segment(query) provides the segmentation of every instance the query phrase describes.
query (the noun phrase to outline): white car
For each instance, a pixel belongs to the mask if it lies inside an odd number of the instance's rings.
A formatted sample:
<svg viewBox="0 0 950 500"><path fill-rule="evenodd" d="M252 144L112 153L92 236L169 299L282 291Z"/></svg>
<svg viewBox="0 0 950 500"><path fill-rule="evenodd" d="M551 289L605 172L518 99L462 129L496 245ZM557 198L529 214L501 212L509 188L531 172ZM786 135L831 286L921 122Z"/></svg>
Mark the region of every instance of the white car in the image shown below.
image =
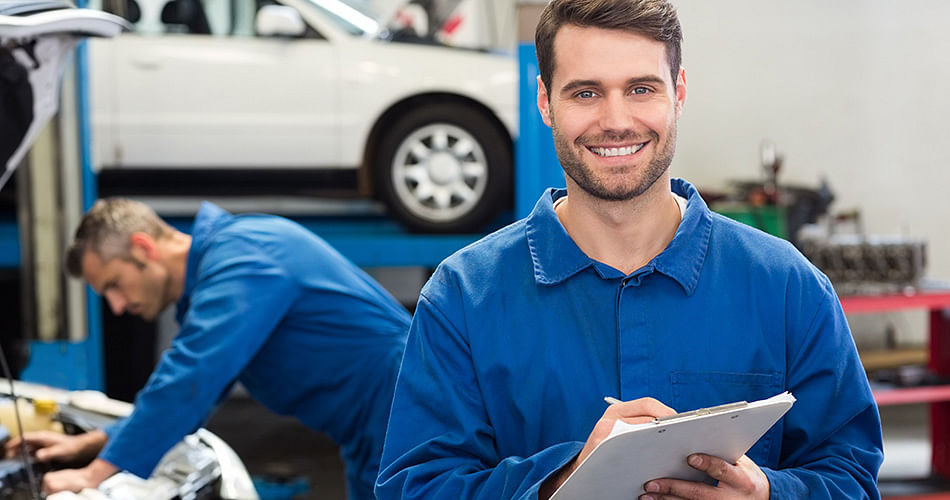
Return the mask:
<svg viewBox="0 0 950 500"><path fill-rule="evenodd" d="M105 10L125 16L133 25L133 31L110 41L90 41L90 59L94 168L100 170L217 171L239 176L245 171L350 172L360 194L385 200L392 214L413 230L435 232L468 231L482 226L510 204L514 139L517 134L517 67L513 55L450 48L422 43L401 43L388 38L378 21L357 9L359 0L103 0Z"/></svg>

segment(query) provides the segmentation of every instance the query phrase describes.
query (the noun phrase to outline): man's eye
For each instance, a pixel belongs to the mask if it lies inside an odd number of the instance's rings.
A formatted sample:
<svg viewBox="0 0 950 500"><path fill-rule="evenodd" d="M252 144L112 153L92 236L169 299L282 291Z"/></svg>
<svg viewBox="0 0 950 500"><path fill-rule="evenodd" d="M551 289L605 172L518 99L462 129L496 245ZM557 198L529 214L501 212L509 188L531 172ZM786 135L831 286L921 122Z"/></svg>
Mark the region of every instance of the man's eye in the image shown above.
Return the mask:
<svg viewBox="0 0 950 500"><path fill-rule="evenodd" d="M632 93L638 95L644 95L649 93L650 89L646 87L637 87L633 89Z"/></svg>
<svg viewBox="0 0 950 500"><path fill-rule="evenodd" d="M594 97L595 96L594 92L587 90L583 91L581 91L576 94L576 97L578 97L582 99L589 99Z"/></svg>

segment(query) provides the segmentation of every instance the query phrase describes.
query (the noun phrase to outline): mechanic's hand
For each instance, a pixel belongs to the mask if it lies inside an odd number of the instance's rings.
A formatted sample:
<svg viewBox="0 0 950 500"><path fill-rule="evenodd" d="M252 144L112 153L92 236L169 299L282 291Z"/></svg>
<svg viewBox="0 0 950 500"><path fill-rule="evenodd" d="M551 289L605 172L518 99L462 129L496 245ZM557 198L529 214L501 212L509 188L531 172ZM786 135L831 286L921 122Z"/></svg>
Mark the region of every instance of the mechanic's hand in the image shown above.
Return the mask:
<svg viewBox="0 0 950 500"><path fill-rule="evenodd" d="M78 492L86 488L95 488L99 483L94 484L87 471L84 469L65 469L46 473L43 477L43 483L42 487L44 494L50 494L63 491Z"/></svg>
<svg viewBox="0 0 950 500"><path fill-rule="evenodd" d="M78 492L86 488L97 488L102 481L119 471L113 464L101 459L96 459L86 467L78 469L64 469L46 473L43 478L43 492L47 495L63 491Z"/></svg>
<svg viewBox="0 0 950 500"><path fill-rule="evenodd" d="M718 481L717 486L711 486L704 483L665 478L648 481L643 488L648 492L641 496L640 500L708 499L712 500L739 499L753 499L768 500L770 493L770 487L768 479L758 466L746 456L741 456L735 465L720 458L702 454L695 454L688 457L689 465Z"/></svg>
<svg viewBox="0 0 950 500"><path fill-rule="evenodd" d="M677 414L674 410L653 398L641 398L633 401L610 405L594 427L580 453L575 459L545 481L539 490L539 499L546 500L591 453L595 447L608 437L617 419L632 424L651 422L654 418Z"/></svg>
<svg viewBox="0 0 950 500"><path fill-rule="evenodd" d="M77 462L85 463L93 459L103 447L107 439L107 435L101 429L77 435L68 435L50 431L40 431L26 433L23 438L30 453L40 462ZM12 457L19 453L21 449L21 441L19 437L11 440L5 445L5 456Z"/></svg>

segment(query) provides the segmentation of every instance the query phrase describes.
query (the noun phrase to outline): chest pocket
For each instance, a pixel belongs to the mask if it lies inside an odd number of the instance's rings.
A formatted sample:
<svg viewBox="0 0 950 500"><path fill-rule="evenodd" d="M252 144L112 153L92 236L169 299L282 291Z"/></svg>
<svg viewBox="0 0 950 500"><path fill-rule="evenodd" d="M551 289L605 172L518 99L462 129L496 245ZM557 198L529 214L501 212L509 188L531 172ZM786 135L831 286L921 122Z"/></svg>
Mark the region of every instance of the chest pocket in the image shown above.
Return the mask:
<svg viewBox="0 0 950 500"><path fill-rule="evenodd" d="M751 373L680 371L671 373L672 402L673 408L678 412L687 411L739 401L746 401L750 402L771 397L783 391L783 375L778 373ZM745 454L759 466L776 467L781 446L781 419Z"/></svg>

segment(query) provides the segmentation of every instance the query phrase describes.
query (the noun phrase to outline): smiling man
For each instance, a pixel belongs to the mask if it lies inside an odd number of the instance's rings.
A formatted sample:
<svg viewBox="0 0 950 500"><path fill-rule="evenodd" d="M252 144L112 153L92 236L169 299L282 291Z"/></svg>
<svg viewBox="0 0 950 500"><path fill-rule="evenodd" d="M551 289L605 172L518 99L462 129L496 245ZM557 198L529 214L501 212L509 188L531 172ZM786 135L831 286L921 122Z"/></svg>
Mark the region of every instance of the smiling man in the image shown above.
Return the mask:
<svg viewBox="0 0 950 500"><path fill-rule="evenodd" d="M297 417L307 428L326 433L339 445L346 468L347 492L349 499L372 499L394 382L405 344L409 315L383 288L310 231L287 219L262 215L232 215L211 204L203 203L189 235L173 229L143 203L119 198L99 200L83 218L65 258L69 273L84 278L118 316L125 313L153 319L169 305L176 304L180 329L137 398L132 415L108 429L76 436L41 434L25 436L40 461L51 462L99 456L84 468L45 473L44 488L47 492L93 487L120 469L147 478L161 457L187 434L199 428L234 382L241 382L252 396L274 412ZM8 454L17 450L17 441L7 445Z"/></svg>
<svg viewBox="0 0 950 500"><path fill-rule="evenodd" d="M689 456L688 463L718 481L713 485L658 477L645 484L642 499L879 498L875 481L882 458L880 418L832 284L788 243L712 213L692 185L669 174L676 141L676 127L686 99L686 76L680 61L681 30L674 8L664 0L553 0L543 11L535 35L540 72L537 105L542 118L552 129L558 157L565 173L566 189L545 191L529 216L454 254L440 265L421 293L397 384L376 492L378 499L546 499L607 435L618 418L635 424L678 412L742 400L753 401L791 390L799 402L735 464L707 454ZM609 395L627 401L607 407L602 397Z"/></svg>

